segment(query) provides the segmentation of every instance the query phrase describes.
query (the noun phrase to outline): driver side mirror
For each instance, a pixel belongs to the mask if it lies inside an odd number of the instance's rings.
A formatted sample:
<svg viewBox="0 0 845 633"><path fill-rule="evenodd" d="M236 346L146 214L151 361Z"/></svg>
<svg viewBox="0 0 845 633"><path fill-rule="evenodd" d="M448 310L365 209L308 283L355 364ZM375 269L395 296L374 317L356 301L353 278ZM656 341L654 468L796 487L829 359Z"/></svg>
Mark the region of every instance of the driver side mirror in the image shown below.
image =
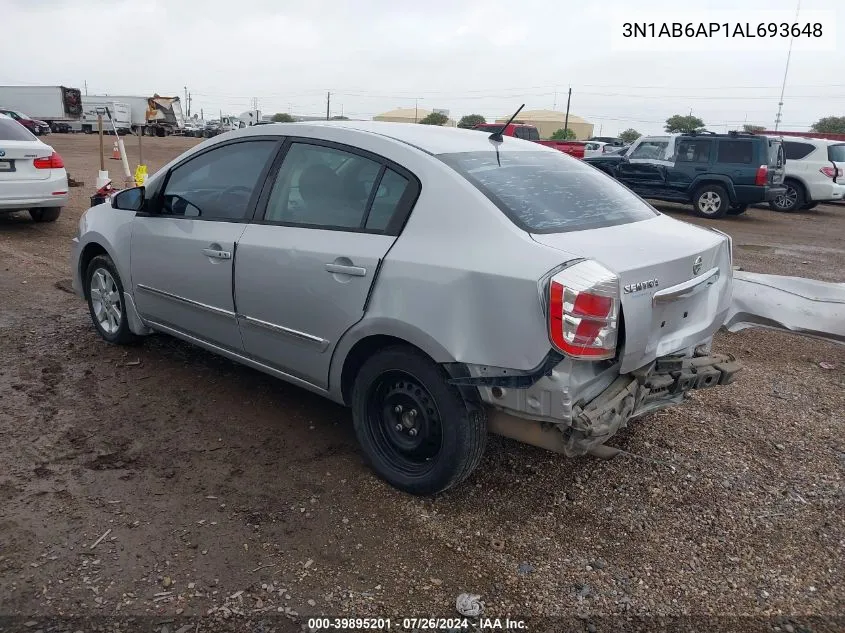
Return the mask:
<svg viewBox="0 0 845 633"><path fill-rule="evenodd" d="M142 211L145 201L145 187L141 186L125 190L115 195L112 201L112 207L119 210L136 211Z"/></svg>

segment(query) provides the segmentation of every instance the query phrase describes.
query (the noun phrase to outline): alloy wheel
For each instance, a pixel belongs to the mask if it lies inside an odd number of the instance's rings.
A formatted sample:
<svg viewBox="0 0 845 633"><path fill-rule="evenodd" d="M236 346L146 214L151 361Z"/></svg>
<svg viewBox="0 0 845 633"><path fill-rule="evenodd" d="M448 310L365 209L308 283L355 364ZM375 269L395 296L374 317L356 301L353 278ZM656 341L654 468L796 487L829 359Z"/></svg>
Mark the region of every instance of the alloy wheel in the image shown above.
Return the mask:
<svg viewBox="0 0 845 633"><path fill-rule="evenodd" d="M93 311L98 324L102 330L108 334L114 334L118 332L122 321L122 303L120 293L116 282L110 272L104 268L97 268L92 275L89 289Z"/></svg>
<svg viewBox="0 0 845 633"><path fill-rule="evenodd" d="M790 185L786 185L786 189L785 193L776 197L773 202L778 209L786 211L793 209L796 205L798 200L798 193L796 189Z"/></svg>
<svg viewBox="0 0 845 633"><path fill-rule="evenodd" d="M705 214L710 215L717 213L721 207L722 203L722 200L719 194L713 191L706 191L698 198L698 207L701 212Z"/></svg>

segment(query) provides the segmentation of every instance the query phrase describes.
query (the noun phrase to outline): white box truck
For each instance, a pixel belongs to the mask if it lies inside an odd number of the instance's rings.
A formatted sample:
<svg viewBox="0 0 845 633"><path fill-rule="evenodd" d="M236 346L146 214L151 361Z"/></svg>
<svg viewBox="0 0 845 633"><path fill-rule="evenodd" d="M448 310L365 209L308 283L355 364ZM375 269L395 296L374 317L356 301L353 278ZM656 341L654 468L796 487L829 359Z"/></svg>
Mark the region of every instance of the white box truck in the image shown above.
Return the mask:
<svg viewBox="0 0 845 633"><path fill-rule="evenodd" d="M82 117L82 95L79 89L60 86L0 86L0 107L25 113L29 118L45 121L50 125L52 131L67 131L67 127L70 122L77 121Z"/></svg>
<svg viewBox="0 0 845 633"><path fill-rule="evenodd" d="M150 97L127 95L99 95L91 97L97 99L123 103L129 106L131 113L131 129L133 133L154 136L163 136L180 133L184 127L184 120L179 97L161 97L157 94Z"/></svg>
<svg viewBox="0 0 845 633"><path fill-rule="evenodd" d="M72 131L90 134L98 131L98 108L107 108L110 114L117 132L122 135L131 132L132 128L131 108L129 104L123 102L84 95L82 98L83 114L81 119L70 124ZM114 130L107 115L103 114L103 129L105 133L112 134Z"/></svg>

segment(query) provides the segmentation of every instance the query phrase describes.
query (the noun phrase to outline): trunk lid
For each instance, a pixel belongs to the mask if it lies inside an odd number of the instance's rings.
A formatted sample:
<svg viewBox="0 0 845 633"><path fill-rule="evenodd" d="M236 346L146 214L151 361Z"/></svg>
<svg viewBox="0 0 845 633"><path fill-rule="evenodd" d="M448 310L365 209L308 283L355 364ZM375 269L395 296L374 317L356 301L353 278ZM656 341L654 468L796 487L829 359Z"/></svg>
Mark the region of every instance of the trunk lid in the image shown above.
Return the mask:
<svg viewBox="0 0 845 633"><path fill-rule="evenodd" d="M595 260L619 276L624 338L620 352L621 372L626 373L648 364L656 358L682 350L706 340L721 326L730 304L732 271L729 239L724 235L661 215L652 219L596 229L563 233L532 234L532 238L539 243L562 251L572 256Z"/></svg>
<svg viewBox="0 0 845 633"><path fill-rule="evenodd" d="M0 181L44 180L50 177L51 169L36 169L32 163L35 158L49 157L53 151L51 147L38 141L0 140Z"/></svg>

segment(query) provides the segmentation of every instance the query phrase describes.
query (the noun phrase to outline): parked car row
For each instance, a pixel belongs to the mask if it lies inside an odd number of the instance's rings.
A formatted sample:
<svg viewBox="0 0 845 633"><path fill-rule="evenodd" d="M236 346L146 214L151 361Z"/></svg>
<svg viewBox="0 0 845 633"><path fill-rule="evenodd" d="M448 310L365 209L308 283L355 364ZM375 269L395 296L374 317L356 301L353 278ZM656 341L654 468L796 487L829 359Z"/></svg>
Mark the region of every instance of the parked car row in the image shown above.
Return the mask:
<svg viewBox="0 0 845 633"><path fill-rule="evenodd" d="M36 136L46 135L51 133L51 126L47 123L41 120L35 119L24 113L16 110L0 107L0 113L18 122Z"/></svg>
<svg viewBox="0 0 845 633"><path fill-rule="evenodd" d="M713 218L744 213L750 204L767 203L773 210L788 211L811 208L821 202L842 200L845 193L845 143L811 138L786 138L742 133L642 136L626 150L615 153L599 154L585 157L585 161L615 178L643 197L666 201L692 204L696 213L702 217Z"/></svg>

